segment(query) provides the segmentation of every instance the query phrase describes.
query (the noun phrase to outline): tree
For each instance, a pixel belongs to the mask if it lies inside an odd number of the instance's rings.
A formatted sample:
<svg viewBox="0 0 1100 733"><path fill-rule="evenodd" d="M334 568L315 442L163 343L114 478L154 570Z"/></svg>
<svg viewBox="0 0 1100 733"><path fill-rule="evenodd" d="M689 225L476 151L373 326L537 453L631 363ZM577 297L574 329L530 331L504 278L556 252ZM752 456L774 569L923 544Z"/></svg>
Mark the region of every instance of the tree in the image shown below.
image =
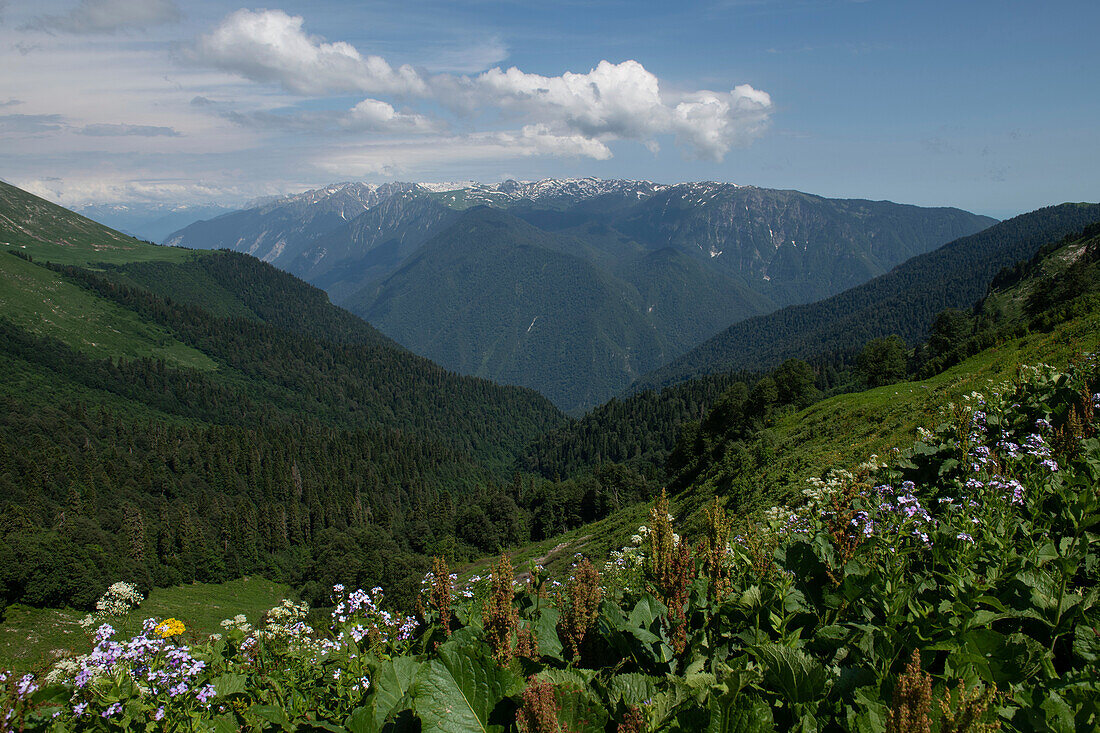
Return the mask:
<svg viewBox="0 0 1100 733"><path fill-rule="evenodd" d="M899 335L895 335L872 339L866 344L857 357L857 369L861 378L871 387L877 387L903 380L907 373L907 351L905 343Z"/></svg>
<svg viewBox="0 0 1100 733"><path fill-rule="evenodd" d="M819 396L812 367L804 361L799 359L788 359L771 373L776 385L778 401L784 404L790 404L800 409L807 407L815 402Z"/></svg>

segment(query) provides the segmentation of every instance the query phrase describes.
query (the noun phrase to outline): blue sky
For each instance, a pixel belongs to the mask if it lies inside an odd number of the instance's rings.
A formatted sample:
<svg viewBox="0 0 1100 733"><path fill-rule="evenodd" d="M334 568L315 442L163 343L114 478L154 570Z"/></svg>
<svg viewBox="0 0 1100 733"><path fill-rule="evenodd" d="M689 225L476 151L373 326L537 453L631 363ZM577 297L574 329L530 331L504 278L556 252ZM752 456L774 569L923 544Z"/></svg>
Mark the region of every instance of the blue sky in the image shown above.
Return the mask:
<svg viewBox="0 0 1100 733"><path fill-rule="evenodd" d="M840 196L955 206L1000 217L1063 201L1100 199L1100 51L1093 35L1100 24L1100 2L906 2L882 0L716 0L712 2L435 2L286 2L257 6L207 0L49 0L38 3L0 1L0 177L65 204L136 201L241 202L254 196L298 190L340 180L492 180L572 176L643 178L659 181L717 180Z"/></svg>

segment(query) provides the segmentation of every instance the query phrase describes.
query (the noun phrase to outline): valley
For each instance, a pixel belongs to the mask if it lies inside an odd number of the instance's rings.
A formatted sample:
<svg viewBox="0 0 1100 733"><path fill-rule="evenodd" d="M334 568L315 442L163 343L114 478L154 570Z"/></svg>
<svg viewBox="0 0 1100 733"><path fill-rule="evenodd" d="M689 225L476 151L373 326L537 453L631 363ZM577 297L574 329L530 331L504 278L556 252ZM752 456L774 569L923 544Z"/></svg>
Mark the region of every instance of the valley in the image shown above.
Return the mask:
<svg viewBox="0 0 1100 733"><path fill-rule="evenodd" d="M1016 729L1044 714L1025 694L1039 683L1001 662L975 662L968 637L942 624L927 601L868 620L892 564L879 553L893 546L936 598L949 598L958 584L992 598L970 608L971 619L1011 602L1016 569L995 583L935 565L965 535L986 564L1007 546L1034 567L1034 534L1010 529L1029 522L1068 532L1034 511L1061 501L1095 523L1089 490L1095 445L1092 394L1100 391L1095 354L1100 347L1100 205L1067 204L1031 212L946 244L833 296L742 321L704 350L694 351L578 417L570 417L536 391L447 371L413 352L435 348L523 363L514 334L566 327L558 341L602 343L574 367L589 376L583 404L624 383L601 381L597 367L645 326L625 281L603 270L619 260L565 229L535 227L577 206L557 199L537 216L474 193L447 230L427 238L404 265L373 287L379 325L395 312L438 328L424 342L402 343L333 303L325 292L245 253L153 245L132 239L7 185L3 186L2 335L0 558L7 619L0 627L0 652L16 671L61 675L49 694L71 694L64 659L88 648L77 621L111 583L124 578L150 599L109 621L112 635L149 640L150 661L185 637L150 635L141 618L170 616L208 668L186 679L237 707L221 707L215 725L397 730L403 719L440 731L487 724L492 715L523 716L528 689L547 684L558 717L591 731L637 711L652 729L689 729L700 714L714 723L747 715L777 727L843 715L871 722L892 704L880 691L908 659L886 658L868 638L898 638L914 623L932 641L920 647L951 670L1008 691L997 716ZM1021 509L991 493L971 495L986 530L966 532L959 517L929 502L968 484L957 429L980 392L999 412L996 466L979 471L983 488L1032 481ZM1006 612L989 643L998 661L1023 649L1076 685L1058 693L1083 721L1089 719L1087 651L1065 651L1093 607L1082 601L1050 632L1022 625ZM764 310L773 296L735 287L681 251L666 246L647 255L654 294L675 295L674 283L713 280L713 292ZM867 503L873 475L894 485L913 479L936 539L917 542L920 531ZM1081 598L1094 572L1092 539L1065 550L1066 587ZM575 618L582 575L595 573L603 599L586 622ZM462 726L449 729L436 706L469 685ZM831 521L869 512L863 540L845 545ZM1037 414L1052 424L1034 459L1020 448ZM370 683L370 695L315 676L329 667ZM99 686L137 717L152 715L140 696ZM560 324L510 308L514 296L564 315ZM274 656L262 682L249 667L249 643ZM44 697L21 709L32 726L57 703ZM529 357L551 378L562 361L552 350ZM269 696L273 684L293 684L297 702ZM477 309L496 313L500 331L485 330ZM807 688L797 694L773 681L785 673ZM771 562L791 573L793 587L768 570ZM1062 472L1035 473L1048 454ZM76 657L88 674L103 675L89 657ZM417 281L434 283L431 300L416 291ZM902 360L883 372L884 348ZM609 318L590 325L585 304ZM663 702L643 713L641 693ZM854 658L836 656L838 648L864 649ZM643 245L619 239L620 255ZM681 568L662 577L653 562ZM646 347L684 350L688 341ZM464 347L462 332L486 339ZM493 265L471 265L471 250Z"/></svg>
<svg viewBox="0 0 1100 733"><path fill-rule="evenodd" d="M247 252L327 290L335 302L370 322L399 343L451 370L537 390L566 412L577 413L595 406L734 323L793 304L814 301L861 283L910 258L989 225L994 220L955 209L927 209L884 202L827 199L802 193L716 183L657 184L645 181L583 179L530 181L449 189L448 184L337 184L193 224L166 238L166 244Z"/></svg>

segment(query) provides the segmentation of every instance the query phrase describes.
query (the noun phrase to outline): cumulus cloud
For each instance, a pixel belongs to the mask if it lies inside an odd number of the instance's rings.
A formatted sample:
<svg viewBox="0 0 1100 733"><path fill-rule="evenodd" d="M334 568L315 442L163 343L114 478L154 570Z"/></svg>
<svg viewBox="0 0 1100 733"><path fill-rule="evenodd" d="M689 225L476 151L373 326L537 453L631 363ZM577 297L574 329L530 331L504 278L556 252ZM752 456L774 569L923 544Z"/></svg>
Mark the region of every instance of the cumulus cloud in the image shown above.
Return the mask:
<svg viewBox="0 0 1100 733"><path fill-rule="evenodd" d="M242 9L229 15L209 33L201 36L191 51L193 58L211 66L260 82L275 82L292 92L307 95L322 95L334 92L388 93L393 94L422 94L425 90L424 82L416 71L407 65L395 69L380 56L363 56L350 44L343 42L328 43L303 32L304 19L278 10L253 11Z"/></svg>
<svg viewBox="0 0 1100 733"><path fill-rule="evenodd" d="M767 123L772 107L770 96L745 84L727 93L706 91L692 92L670 101L662 95L658 78L633 59L616 64L604 60L586 74L567 72L555 78L525 73L513 67L505 71L493 68L462 85L467 94L497 102L503 107L541 118L550 124L596 139L633 139L650 142L655 135L670 133L699 157L721 159L733 145L746 142L762 132Z"/></svg>
<svg viewBox="0 0 1100 733"><path fill-rule="evenodd" d="M342 121L343 125L349 129L360 130L396 132L429 132L438 130L441 125L422 114L398 112L391 104L375 99L365 99L354 106Z"/></svg>
<svg viewBox="0 0 1100 733"><path fill-rule="evenodd" d="M478 120L495 113L518 122L526 132L493 133L499 146L511 141L522 151L540 149L551 155L578 154L601 159L611 154L607 144L617 140L637 140L657 151L656 135L670 135L694 157L721 160L733 146L747 143L764 131L774 108L769 94L743 83L728 91L663 92L659 78L634 59L616 63L605 60L586 73L566 72L556 77L529 73L516 68L493 68L479 74L426 74L406 65L395 68L380 56L363 55L349 43L328 41L305 33L303 18L277 10L238 10L196 41L189 54L195 61L260 82L275 83L291 93L316 96L352 92L397 96L441 107L468 120ZM344 124L364 129L433 132L440 128L427 116L396 111L388 102L368 98L355 107Z"/></svg>
<svg viewBox="0 0 1100 733"><path fill-rule="evenodd" d="M169 137L179 137L180 133L171 127L147 125L139 125L120 123L102 123L86 125L79 132L85 135L105 137L112 136L131 136L154 137L164 136Z"/></svg>
<svg viewBox="0 0 1100 733"><path fill-rule="evenodd" d="M41 16L31 23L30 27L78 34L111 33L126 29L144 28L177 21L182 17L174 0L81 0L77 6L65 14Z"/></svg>

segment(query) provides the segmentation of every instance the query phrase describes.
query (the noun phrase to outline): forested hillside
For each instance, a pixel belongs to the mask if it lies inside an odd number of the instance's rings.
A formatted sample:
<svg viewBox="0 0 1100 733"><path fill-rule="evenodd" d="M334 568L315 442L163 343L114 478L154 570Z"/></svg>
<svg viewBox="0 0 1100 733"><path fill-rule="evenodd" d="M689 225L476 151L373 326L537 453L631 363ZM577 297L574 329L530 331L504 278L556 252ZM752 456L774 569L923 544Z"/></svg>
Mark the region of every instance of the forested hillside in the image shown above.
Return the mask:
<svg viewBox="0 0 1100 733"><path fill-rule="evenodd" d="M300 584L304 591L335 566L321 559L336 553L353 554L365 577L381 572L402 588L421 570L427 535L406 529L405 522L445 512L452 528L435 532L456 553L469 546L455 540L453 515L466 496L480 496L478 487L505 481L518 450L563 417L536 393L455 375L395 345L361 320L330 304L323 292L250 257L224 252L195 253L137 242L16 189L5 188L4 210L10 253L0 253L1 357L7 377L0 390L5 406L0 444L5 601L85 605L104 579L124 574L146 585L229 578L259 572ZM507 538L484 538L494 550ZM41 231L32 222L49 221Z"/></svg>
<svg viewBox="0 0 1100 733"><path fill-rule="evenodd" d="M749 368L770 368L789 358L806 358L851 354L872 338L897 334L911 345L925 336L935 314L949 307L967 309L979 300L999 270L1032 257L1043 244L1058 240L1100 219L1100 204L1065 204L1041 209L995 225L980 233L959 239L925 255L921 255L868 282L820 302L788 308L736 324L682 356L638 380L632 390L673 384L703 374Z"/></svg>

